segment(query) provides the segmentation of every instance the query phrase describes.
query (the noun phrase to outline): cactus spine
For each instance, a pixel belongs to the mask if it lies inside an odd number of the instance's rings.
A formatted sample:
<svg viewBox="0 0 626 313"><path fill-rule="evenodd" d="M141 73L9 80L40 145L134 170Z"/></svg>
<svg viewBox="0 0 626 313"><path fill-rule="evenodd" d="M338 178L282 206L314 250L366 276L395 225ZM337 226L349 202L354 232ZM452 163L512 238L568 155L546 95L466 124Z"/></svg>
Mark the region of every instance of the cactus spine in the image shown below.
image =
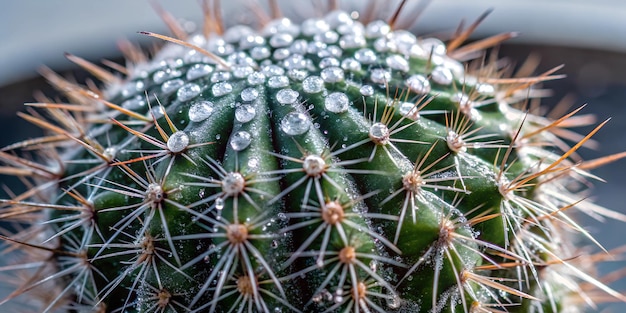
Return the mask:
<svg viewBox="0 0 626 313"><path fill-rule="evenodd" d="M48 287L53 293L42 294L40 311L169 312L575 312L582 308L572 303L588 300L587 293L597 288L620 300L624 297L587 274L572 238L591 236L568 215L571 208L602 215L607 211L580 199L589 169L622 156L577 163L572 156L604 123L572 144L567 144L577 110L555 120L532 114L524 107L535 83L554 78L551 72L534 77L510 79L501 77L498 64L467 65L458 61L510 36L505 34L461 48L472 27L447 45L437 39L419 38L396 27L396 14L391 20L360 21L337 9L321 18L309 19L298 25L283 17L266 22L259 31L241 25L224 30L208 18L204 35L175 32L178 39L151 33L144 34L172 41L149 61L142 61L131 48L126 78L121 78L75 56L67 56L110 85L104 90L72 83L47 70L44 75L69 98L66 105L45 98L37 105L43 114L21 115L48 132L46 137L24 141L2 150L0 157L14 175L26 177L32 189L3 202L2 217L31 226L3 239L32 260L3 270L27 269L31 275L7 300ZM33 161L9 151L21 149L36 149L44 160Z"/></svg>

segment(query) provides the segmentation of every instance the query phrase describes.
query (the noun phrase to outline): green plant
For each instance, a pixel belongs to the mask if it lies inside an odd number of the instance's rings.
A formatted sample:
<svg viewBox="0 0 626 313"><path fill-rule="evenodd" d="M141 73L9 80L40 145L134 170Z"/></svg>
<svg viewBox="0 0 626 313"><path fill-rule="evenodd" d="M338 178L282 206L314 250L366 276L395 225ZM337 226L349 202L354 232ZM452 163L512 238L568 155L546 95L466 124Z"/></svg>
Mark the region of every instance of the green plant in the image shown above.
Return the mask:
<svg viewBox="0 0 626 313"><path fill-rule="evenodd" d="M2 238L26 260L4 268L5 272L21 269L29 275L5 302L25 294L37 295L44 311L151 312L576 312L582 300L592 305L596 289L623 301L624 297L592 277L593 263L606 257L586 254L575 244L579 237L595 240L569 216L570 208L607 216L617 215L582 199L590 169L624 156L619 155L583 162L575 154L604 123L585 136L577 136L567 128L587 124L588 118L574 116L580 108L557 119L543 118L529 102L542 94L532 86L555 77L552 71L533 77L521 73L510 79L497 61L462 62L513 35L508 33L463 46L476 23L446 44L434 38L419 39L396 26L404 1L386 22L361 17L365 26L340 10L296 25L281 17L264 23L260 33L239 25L223 31L219 17L206 18L203 35L188 35L170 20L176 39L152 33L143 34L171 41L149 60L134 47L125 51L130 64L121 77L75 56L67 55L108 85L105 89L75 84L46 69L43 75L68 98L67 104L42 98L24 118L47 131L47 136L19 142L0 151L6 172L23 178L30 190L3 201L2 218L15 221L18 231ZM15 150L36 151L37 160L15 154Z"/></svg>

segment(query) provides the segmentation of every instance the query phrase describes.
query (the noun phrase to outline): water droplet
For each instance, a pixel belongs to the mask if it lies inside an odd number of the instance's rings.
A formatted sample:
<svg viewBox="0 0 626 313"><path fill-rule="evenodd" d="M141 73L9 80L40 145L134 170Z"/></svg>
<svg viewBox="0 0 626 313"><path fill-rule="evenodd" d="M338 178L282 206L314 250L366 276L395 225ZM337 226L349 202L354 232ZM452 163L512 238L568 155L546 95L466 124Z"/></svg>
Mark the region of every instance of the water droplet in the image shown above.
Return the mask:
<svg viewBox="0 0 626 313"><path fill-rule="evenodd" d="M354 21L352 19L348 13L339 10L335 10L330 12L324 17L325 21L329 24L330 28L336 28L341 25L352 25Z"/></svg>
<svg viewBox="0 0 626 313"><path fill-rule="evenodd" d="M324 20L320 19L306 19L302 24L301 29L302 33L306 36L314 36L315 34L319 34L325 32L329 30L329 26Z"/></svg>
<svg viewBox="0 0 626 313"><path fill-rule="evenodd" d="M265 45L265 40L262 36L256 35L253 30L251 33L241 37L239 41L240 50L241 49L248 49L256 47Z"/></svg>
<svg viewBox="0 0 626 313"><path fill-rule="evenodd" d="M378 52L385 53L383 52L397 51L397 47L394 41L387 37L383 37L376 39L374 42L374 49Z"/></svg>
<svg viewBox="0 0 626 313"><path fill-rule="evenodd" d="M352 58L347 58L342 61L341 66L344 70L349 71L356 72L361 70L361 65L359 62Z"/></svg>
<svg viewBox="0 0 626 313"><path fill-rule="evenodd" d="M377 56L376 54L373 50L365 48L359 50L355 52L354 57L355 59L361 63L366 64L371 64L377 61Z"/></svg>
<svg viewBox="0 0 626 313"><path fill-rule="evenodd" d="M164 93L170 93L178 89L184 85L186 83L181 79L174 79L164 82L161 86L161 91Z"/></svg>
<svg viewBox="0 0 626 313"><path fill-rule="evenodd" d="M310 60L304 58L303 55L299 54L292 54L294 55L289 55L282 63L285 68L289 70L294 69L304 69L307 67L308 63L306 63Z"/></svg>
<svg viewBox="0 0 626 313"><path fill-rule="evenodd" d="M328 31L323 33L314 35L314 40L316 41L320 41L327 44L332 44L337 42L339 38L339 34L333 31Z"/></svg>
<svg viewBox="0 0 626 313"><path fill-rule="evenodd" d="M430 92L431 89L430 84L428 80L425 76L421 75L413 75L406 79L405 83L408 88L412 91L418 94L424 94Z"/></svg>
<svg viewBox="0 0 626 313"><path fill-rule="evenodd" d="M224 199L221 197L219 197L215 199L215 203L214 204L216 209L218 210L222 210L224 207Z"/></svg>
<svg viewBox="0 0 626 313"><path fill-rule="evenodd" d="M390 82L391 78L391 74L389 70L377 68L372 70L370 76L371 81L378 84L386 84Z"/></svg>
<svg viewBox="0 0 626 313"><path fill-rule="evenodd" d="M231 65L236 67L253 65L255 64L254 60L249 57L245 52L241 51L232 54L227 57L227 63Z"/></svg>
<svg viewBox="0 0 626 313"><path fill-rule="evenodd" d="M377 20L368 24L365 29L365 35L369 38L377 38L383 36L387 34L391 31L391 27L385 22L381 20Z"/></svg>
<svg viewBox="0 0 626 313"><path fill-rule="evenodd" d="M231 92L232 92L232 86L230 83L224 82L219 82L221 83L217 83L212 86L212 90L213 94L217 97L225 95Z"/></svg>
<svg viewBox="0 0 626 313"><path fill-rule="evenodd" d="M235 76L237 78L242 78L246 77L255 71L254 70L252 67L248 66L237 66L232 68L233 76Z"/></svg>
<svg viewBox="0 0 626 313"><path fill-rule="evenodd" d="M453 75L451 70L443 66L438 66L433 69L433 70L431 74L433 81L439 84L444 85L448 85L452 83L453 81Z"/></svg>
<svg viewBox="0 0 626 313"><path fill-rule="evenodd" d="M328 57L323 59L318 63L319 68L336 67L340 66L340 61L335 58Z"/></svg>
<svg viewBox="0 0 626 313"><path fill-rule="evenodd" d="M220 37L210 37L208 42L206 46L208 47L208 50L216 54L221 56L225 56L230 54L234 52L234 47L232 44L228 44Z"/></svg>
<svg viewBox="0 0 626 313"><path fill-rule="evenodd" d="M214 106L212 102L206 101L199 102L193 103L188 112L189 119L193 122L200 122L208 118L212 114L214 110L213 106Z"/></svg>
<svg viewBox="0 0 626 313"><path fill-rule="evenodd" d="M194 83L188 83L178 89L177 94L178 100L183 102L191 99L197 96L201 93L202 90L200 86Z"/></svg>
<svg viewBox="0 0 626 313"><path fill-rule="evenodd" d="M313 94L314 93L318 93L322 91L324 87L324 82L320 77L316 76L308 76L302 83L302 87L305 92Z"/></svg>
<svg viewBox="0 0 626 313"><path fill-rule="evenodd" d="M142 96L138 95L125 101L120 105L124 108L132 110L136 110L141 108L145 106L146 102L143 100L146 99Z"/></svg>
<svg viewBox="0 0 626 313"><path fill-rule="evenodd" d="M344 80L344 72L342 68L338 67L330 67L323 69L321 72L321 78L326 82L330 83L334 83L339 82Z"/></svg>
<svg viewBox="0 0 626 313"><path fill-rule="evenodd" d="M118 152L118 151L117 147L108 147L104 149L103 154L107 160L111 160L115 158Z"/></svg>
<svg viewBox="0 0 626 313"><path fill-rule="evenodd" d="M311 122L307 115L303 113L297 112L291 112L286 115L281 122L281 127L282 131L289 135L300 135L306 133L310 127Z"/></svg>
<svg viewBox="0 0 626 313"><path fill-rule="evenodd" d="M251 157L250 159L249 157L247 164L249 168L250 171L256 171L259 165L259 159L257 158Z"/></svg>
<svg viewBox="0 0 626 313"><path fill-rule="evenodd" d="M184 61L187 65L188 64L203 62L206 57L203 55L194 50L188 50L186 54L183 55ZM193 37L190 41L191 42L193 41ZM203 45L203 44L204 43L200 44Z"/></svg>
<svg viewBox="0 0 626 313"><path fill-rule="evenodd" d="M472 105L472 101L470 99L469 95L459 92L451 97L451 100L455 102L460 104L461 107L464 107L469 105L471 106Z"/></svg>
<svg viewBox="0 0 626 313"><path fill-rule="evenodd" d="M333 297L333 301L338 304L343 302L343 298L344 299L342 295L338 294L337 294Z"/></svg>
<svg viewBox="0 0 626 313"><path fill-rule="evenodd" d="M399 112L403 115L413 119L415 119L419 117L419 112L417 107L419 107L414 103L408 102L404 102L400 104L399 108Z"/></svg>
<svg viewBox="0 0 626 313"><path fill-rule="evenodd" d="M332 46L328 46L325 51L324 56L319 56L322 57L334 57L338 58L342 57L343 53L343 49L337 46L331 45Z"/></svg>
<svg viewBox="0 0 626 313"><path fill-rule="evenodd" d="M161 106L156 106L151 108L150 113L153 117L157 119L162 117L165 113L164 108Z"/></svg>
<svg viewBox="0 0 626 313"><path fill-rule="evenodd" d="M368 85L363 85L360 89L360 93L364 96L373 96L374 94L374 89L372 86Z"/></svg>
<svg viewBox="0 0 626 313"><path fill-rule="evenodd" d="M366 46L367 42L364 36L360 34L346 34L340 38L339 43L340 47L344 49L348 49L361 48L365 46Z"/></svg>
<svg viewBox="0 0 626 313"><path fill-rule="evenodd" d="M179 71L168 68L168 69L164 70L160 70L154 73L153 78L154 83L159 84L160 84L164 82L169 79L175 78L180 76L183 74Z"/></svg>
<svg viewBox="0 0 626 313"><path fill-rule="evenodd" d="M128 97L136 93L136 92L145 90L145 85L143 81L140 80L136 81L129 82L123 86L120 92L121 93L123 97Z"/></svg>
<svg viewBox="0 0 626 313"><path fill-rule="evenodd" d="M242 91L240 97L241 95L242 100L248 102L255 100L258 97L259 93L255 88L247 88Z"/></svg>
<svg viewBox="0 0 626 313"><path fill-rule="evenodd" d="M289 80L287 76L286 76L280 75L282 76L273 76L269 78L268 82L268 86L272 88L279 88L288 87L289 85Z"/></svg>
<svg viewBox="0 0 626 313"><path fill-rule="evenodd" d="M246 131L237 131L232 137L230 143L231 147L236 151L241 151L248 147L250 145L251 141L251 134Z"/></svg>
<svg viewBox="0 0 626 313"><path fill-rule="evenodd" d="M299 94L298 92L291 89L282 89L277 92L276 96L276 100L280 103L284 105L285 104L291 104L295 102L298 98Z"/></svg>
<svg viewBox="0 0 626 313"><path fill-rule="evenodd" d="M188 147L189 143L189 138L187 134L182 131L178 131L176 132L170 136L167 142L167 147L170 152L177 153L182 151Z"/></svg>
<svg viewBox="0 0 626 313"><path fill-rule="evenodd" d="M220 72L216 72L212 75L210 80L214 83L227 81L230 80L232 75L231 72L221 71Z"/></svg>
<svg viewBox="0 0 626 313"><path fill-rule="evenodd" d="M290 69L288 73L288 75L292 80L301 81L305 79L308 75L308 73L306 70L298 69Z"/></svg>
<svg viewBox="0 0 626 313"><path fill-rule="evenodd" d="M262 71L262 73L270 77L284 75L285 71L285 69L279 66L274 64L270 64L263 67L261 71Z"/></svg>
<svg viewBox="0 0 626 313"><path fill-rule="evenodd" d="M258 85L264 83L266 79L266 76L262 73L258 72L254 72L248 76L247 81L250 85Z"/></svg>
<svg viewBox="0 0 626 313"><path fill-rule="evenodd" d="M238 122L242 123L246 123L250 121L255 117L256 113L256 112L255 108L250 105L244 105L238 106L235 112L235 117Z"/></svg>
<svg viewBox="0 0 626 313"><path fill-rule="evenodd" d="M327 45L321 42L317 41L313 41L309 43L307 47L307 53L310 54L318 54L326 49Z"/></svg>
<svg viewBox="0 0 626 313"><path fill-rule="evenodd" d="M409 64L408 62L403 56L399 55L391 55L387 57L385 61L388 67L405 72L409 72Z"/></svg>
<svg viewBox="0 0 626 313"><path fill-rule="evenodd" d="M303 55L307 53L308 42L304 39L296 39L289 48L292 53L294 54Z"/></svg>
<svg viewBox="0 0 626 313"><path fill-rule="evenodd" d="M270 46L274 48L278 48L285 47L289 45L293 42L293 36L287 33L277 33L272 36L269 41Z"/></svg>
<svg viewBox="0 0 626 313"><path fill-rule="evenodd" d="M186 74L187 81L188 80L192 80L205 76L209 74L213 71L213 69L210 65L206 64L195 64L189 68Z"/></svg>
<svg viewBox="0 0 626 313"><path fill-rule="evenodd" d="M447 49L444 43L440 40L436 38L426 38L421 40L420 44L425 51L430 54L441 55L445 55L447 51Z"/></svg>
<svg viewBox="0 0 626 313"><path fill-rule="evenodd" d="M325 98L325 109L331 112L337 113L341 113L347 111L349 106L350 102L346 94L339 92L334 92L330 94Z"/></svg>
<svg viewBox="0 0 626 313"><path fill-rule="evenodd" d="M245 188L246 182L244 176L237 172L228 172L222 179L222 190L225 195L232 197L236 196L242 192Z"/></svg>
<svg viewBox="0 0 626 313"><path fill-rule="evenodd" d="M389 35L389 39L394 42L396 47L397 47L397 51L403 55L407 56L411 55L411 50L415 47L423 51L420 46L417 45L417 39L415 35L408 31L404 30L395 30Z"/></svg>

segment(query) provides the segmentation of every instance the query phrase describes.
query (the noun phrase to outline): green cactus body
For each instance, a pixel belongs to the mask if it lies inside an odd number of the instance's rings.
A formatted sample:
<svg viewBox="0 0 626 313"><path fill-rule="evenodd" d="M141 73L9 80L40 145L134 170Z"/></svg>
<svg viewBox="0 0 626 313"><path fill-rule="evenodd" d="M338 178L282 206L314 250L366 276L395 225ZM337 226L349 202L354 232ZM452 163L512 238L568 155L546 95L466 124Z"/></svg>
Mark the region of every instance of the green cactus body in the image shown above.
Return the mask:
<svg viewBox="0 0 626 313"><path fill-rule="evenodd" d="M61 162L58 171L43 169L53 177L31 195L9 203L6 209L33 208L47 216L45 242L17 236L14 240L51 248L46 267L53 267L61 287L56 297L45 304L44 310L131 312L560 312L577 293L558 279L591 282L620 297L562 259L571 256L569 228L587 235L562 209L571 205L588 210L578 202L576 180L586 175L567 157L581 145L563 150L555 129L566 119L552 121L515 108L530 93L524 83L501 83L451 58L444 43L435 39L419 39L380 20L363 24L343 11L333 11L324 17L295 24L284 18L271 21L258 32L240 25L213 36L192 35L187 39L196 49L168 43L150 62L135 64L122 84L98 94L48 73L52 82L86 110L46 107L51 123L37 117L29 118L61 139L35 143L42 152L53 146ZM4 155L4 161L19 169L25 165ZM37 278L24 287L44 285L44 278Z"/></svg>

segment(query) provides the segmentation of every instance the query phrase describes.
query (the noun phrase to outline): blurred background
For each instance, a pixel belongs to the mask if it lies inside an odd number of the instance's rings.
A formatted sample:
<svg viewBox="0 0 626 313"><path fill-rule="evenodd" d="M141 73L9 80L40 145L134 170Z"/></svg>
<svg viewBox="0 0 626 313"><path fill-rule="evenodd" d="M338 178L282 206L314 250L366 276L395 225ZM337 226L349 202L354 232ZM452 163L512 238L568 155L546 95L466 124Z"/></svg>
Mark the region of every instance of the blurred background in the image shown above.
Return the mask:
<svg viewBox="0 0 626 313"><path fill-rule="evenodd" d="M520 31L520 36L510 41L500 49L500 55L520 63L531 53L541 56L540 73L561 64L566 65L559 73L568 75L566 79L550 82L544 86L553 90L554 96L542 102L550 107L567 95L574 96L576 105L589 104L582 113L596 113L599 122L612 116L611 121L594 138L602 144L599 150L582 149L581 154L586 160L626 150L626 1L618 0L518 0L433 0L418 17L413 29L420 35L452 33L463 19L466 26L488 9L494 10L475 32L476 38L512 31ZM0 1L0 147L40 134L37 128L15 117L15 113L22 108L22 103L32 101L33 90L41 90L49 95L53 94L51 88L37 76L36 68L45 65L59 72L82 76L63 56L65 51L98 63L103 59L122 61L116 47L116 41L122 38L149 45L156 41L137 34L137 30L168 33L149 1L108 0L104 1L65 0L61 1ZM623 160L596 170L596 174L605 179L608 183L597 183L593 194L596 203L626 214L626 161ZM602 223L584 220L589 229L608 250L626 244L626 225L613 221ZM160 0L161 5L174 16L191 21L200 21L203 15L197 0L173 1ZM303 1L294 7L294 1L279 1L287 16L301 17L314 12L321 12L320 5L326 1ZM238 13L246 10L241 1L222 1L227 23L232 23L246 17ZM626 312L626 304L609 304L598 309L602 312ZM13 179L0 175L0 185L7 185L17 192L20 188ZM623 267L625 262L615 262L603 266L601 271L605 274ZM358 8L363 1L339 0L343 8ZM626 279L613 286L619 290L626 291ZM408 8L400 19L415 19ZM418 2L410 0L408 6L419 6ZM6 197L6 192L0 189L0 198ZM381 5L390 9L394 5ZM581 129L582 134L590 129Z"/></svg>

